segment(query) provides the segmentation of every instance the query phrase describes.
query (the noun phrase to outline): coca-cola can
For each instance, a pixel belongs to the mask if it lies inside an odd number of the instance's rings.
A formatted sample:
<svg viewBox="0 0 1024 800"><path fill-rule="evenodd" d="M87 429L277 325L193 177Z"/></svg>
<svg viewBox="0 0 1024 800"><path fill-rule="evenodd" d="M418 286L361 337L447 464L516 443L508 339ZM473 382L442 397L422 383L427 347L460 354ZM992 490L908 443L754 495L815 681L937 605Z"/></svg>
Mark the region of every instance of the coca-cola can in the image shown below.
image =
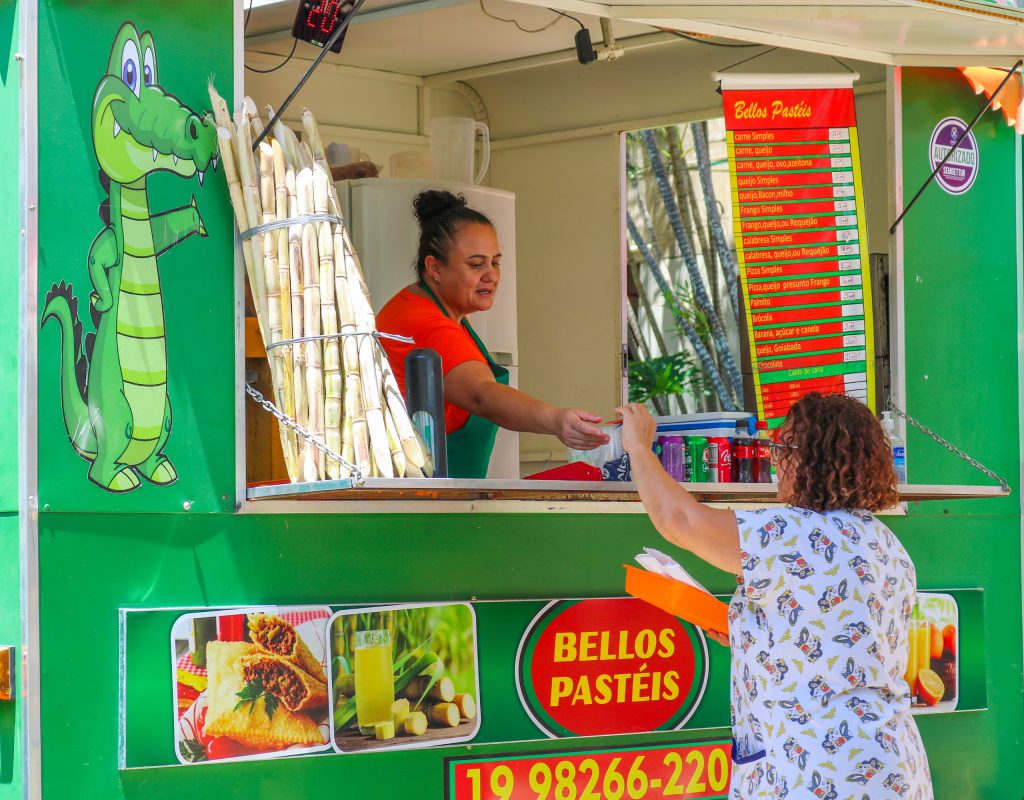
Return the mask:
<svg viewBox="0 0 1024 800"><path fill-rule="evenodd" d="M732 461L731 440L726 437L708 437L709 451L709 481L714 482L727 483L732 482ZM714 464L712 464L711 452L713 447L715 451Z"/></svg>

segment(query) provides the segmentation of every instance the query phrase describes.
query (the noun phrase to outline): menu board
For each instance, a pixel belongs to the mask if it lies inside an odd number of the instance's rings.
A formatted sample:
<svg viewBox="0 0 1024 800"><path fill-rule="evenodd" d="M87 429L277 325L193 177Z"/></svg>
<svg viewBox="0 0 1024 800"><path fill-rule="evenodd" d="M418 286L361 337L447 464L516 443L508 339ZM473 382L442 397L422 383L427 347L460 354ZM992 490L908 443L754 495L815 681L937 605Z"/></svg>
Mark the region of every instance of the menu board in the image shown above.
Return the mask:
<svg viewBox="0 0 1024 800"><path fill-rule="evenodd" d="M858 140L852 84L838 88L752 88L723 77L723 92L735 235L758 415L773 428L780 426L792 405L807 392L845 393L873 407L874 381L870 278Z"/></svg>

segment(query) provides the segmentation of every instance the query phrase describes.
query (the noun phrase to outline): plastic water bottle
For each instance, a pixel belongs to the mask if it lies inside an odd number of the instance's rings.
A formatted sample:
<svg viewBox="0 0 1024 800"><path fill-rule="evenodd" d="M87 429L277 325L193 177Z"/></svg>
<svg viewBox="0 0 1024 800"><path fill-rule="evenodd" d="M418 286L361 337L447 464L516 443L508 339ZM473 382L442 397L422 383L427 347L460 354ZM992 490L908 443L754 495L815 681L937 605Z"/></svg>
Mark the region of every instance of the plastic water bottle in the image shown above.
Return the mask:
<svg viewBox="0 0 1024 800"><path fill-rule="evenodd" d="M898 484L907 484L907 471L905 447L903 440L896 435L894 422L889 411L884 411L881 415L881 426L889 442Z"/></svg>

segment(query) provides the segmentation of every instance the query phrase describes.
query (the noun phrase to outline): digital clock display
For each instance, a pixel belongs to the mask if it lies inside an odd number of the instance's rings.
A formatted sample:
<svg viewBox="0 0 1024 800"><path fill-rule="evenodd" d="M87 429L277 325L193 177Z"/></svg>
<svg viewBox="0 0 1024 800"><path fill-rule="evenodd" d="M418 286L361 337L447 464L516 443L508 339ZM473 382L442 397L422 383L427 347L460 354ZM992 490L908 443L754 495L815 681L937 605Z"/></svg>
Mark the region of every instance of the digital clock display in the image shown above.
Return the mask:
<svg viewBox="0 0 1024 800"><path fill-rule="evenodd" d="M294 37L320 47L324 47L338 26L353 9L355 3L350 0L302 0L298 6L292 33ZM335 52L340 52L345 36L344 32L330 49Z"/></svg>

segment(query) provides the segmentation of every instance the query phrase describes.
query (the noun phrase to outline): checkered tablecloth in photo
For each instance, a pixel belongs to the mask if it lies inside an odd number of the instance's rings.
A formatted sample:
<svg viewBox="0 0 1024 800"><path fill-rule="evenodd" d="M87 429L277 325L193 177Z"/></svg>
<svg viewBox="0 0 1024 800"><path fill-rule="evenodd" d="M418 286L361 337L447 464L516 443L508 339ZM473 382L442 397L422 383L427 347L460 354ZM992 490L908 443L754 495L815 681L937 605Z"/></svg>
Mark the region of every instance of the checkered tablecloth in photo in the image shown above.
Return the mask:
<svg viewBox="0 0 1024 800"><path fill-rule="evenodd" d="M295 627L307 622L330 618L330 612L325 609L305 609L299 611L282 613L278 614L281 619Z"/></svg>
<svg viewBox="0 0 1024 800"><path fill-rule="evenodd" d="M186 653L182 657L178 659L176 668L185 672L202 677L207 677L207 669L195 666L192 662L190 653Z"/></svg>

